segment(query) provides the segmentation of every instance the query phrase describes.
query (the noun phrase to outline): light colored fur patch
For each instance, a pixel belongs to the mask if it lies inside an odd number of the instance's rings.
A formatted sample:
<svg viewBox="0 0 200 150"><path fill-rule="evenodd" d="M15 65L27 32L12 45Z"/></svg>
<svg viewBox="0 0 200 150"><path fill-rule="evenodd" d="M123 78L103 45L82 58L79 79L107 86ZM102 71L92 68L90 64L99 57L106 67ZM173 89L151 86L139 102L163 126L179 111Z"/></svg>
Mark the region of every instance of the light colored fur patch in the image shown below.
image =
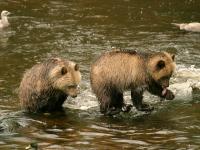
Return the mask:
<svg viewBox="0 0 200 150"><path fill-rule="evenodd" d="M148 65L147 69L148 68L150 73L154 80L158 81L161 77L169 75L173 73L175 69L175 64L173 60L172 61L172 56L168 53L167 52L163 52L164 55L155 55L154 57L150 58L150 59L147 64L148 64ZM158 71L156 68L157 63L161 60L165 62L165 67L162 69Z"/></svg>
<svg viewBox="0 0 200 150"><path fill-rule="evenodd" d="M77 65L73 62L69 61L68 65L64 65L63 63L60 63L59 66L54 67L56 68L53 68L49 75L49 79L50 78L52 83L54 87L55 88L61 90L66 93L69 94L70 94L68 90L68 87L71 86L76 86L80 83L81 79L81 76L80 71L75 71L75 65ZM61 71L62 67L66 67L67 71L68 72L64 75L61 75Z"/></svg>
<svg viewBox="0 0 200 150"><path fill-rule="evenodd" d="M143 67L139 67L143 65L144 65L142 61L141 62L137 56L134 56L134 57L128 54L115 54L117 55L108 56L110 55L104 56L103 55L102 60L101 61L101 57L99 61L97 61L98 65L93 65L91 72L92 72L92 78L94 78L95 79L91 81L94 82L98 82L93 84L94 85L99 85L99 83L104 83L106 84L111 82L111 84L112 84L118 88L118 90L122 91L127 89L131 87L129 86L136 86L138 84L142 84L141 81L144 81L145 76L144 73ZM130 83L132 83L137 84L135 85L130 85ZM138 73L141 73L139 76Z"/></svg>

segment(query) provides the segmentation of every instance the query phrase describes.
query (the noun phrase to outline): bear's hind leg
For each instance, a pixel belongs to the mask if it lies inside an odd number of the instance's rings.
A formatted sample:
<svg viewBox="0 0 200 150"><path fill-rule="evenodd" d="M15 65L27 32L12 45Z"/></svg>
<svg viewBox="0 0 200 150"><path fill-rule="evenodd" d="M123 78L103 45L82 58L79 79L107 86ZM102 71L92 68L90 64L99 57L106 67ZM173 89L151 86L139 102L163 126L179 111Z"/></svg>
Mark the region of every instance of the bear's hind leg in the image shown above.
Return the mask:
<svg viewBox="0 0 200 150"><path fill-rule="evenodd" d="M111 92L111 102L110 107L107 113L109 113L109 115L114 115L120 113L122 110L123 105L124 107L123 98L123 93L116 91L118 90L113 89Z"/></svg>
<svg viewBox="0 0 200 150"><path fill-rule="evenodd" d="M111 103L111 96L107 95L102 95L99 99L98 97L100 104L100 112L106 115L112 115L111 111L112 113L112 109L114 110L114 108L113 108L112 108Z"/></svg>
<svg viewBox="0 0 200 150"><path fill-rule="evenodd" d="M113 104L116 109L123 112L129 112L131 109L132 105L128 104L125 104L124 102L123 93L116 91L115 90L115 94L114 92L112 99L114 99L111 101L115 104Z"/></svg>
<svg viewBox="0 0 200 150"><path fill-rule="evenodd" d="M120 113L121 111L124 112L129 112L131 109L132 105L128 105L124 103L123 94L123 93L118 91L114 89L111 91L111 101L110 106L107 112L109 115L114 115Z"/></svg>
<svg viewBox="0 0 200 150"><path fill-rule="evenodd" d="M95 92L97 97L100 104L100 112L106 115L112 115L112 110L114 110L114 107L112 105L112 100L111 95L112 95L110 91L111 90L109 90L106 88L99 88L98 91Z"/></svg>
<svg viewBox="0 0 200 150"><path fill-rule="evenodd" d="M105 89L100 92L99 97L97 94L98 99L100 103L100 109L101 113L105 114L106 115L114 115L120 113L122 110L122 106L124 106L123 99L123 94L114 89ZM105 92L102 92L103 91Z"/></svg>
<svg viewBox="0 0 200 150"><path fill-rule="evenodd" d="M132 106L133 105L128 105L124 104L123 93L116 90L117 89L111 88L104 88L103 90L99 89L98 93L96 94L100 103L100 109L101 113L105 114L106 115L114 115L120 113L121 111L125 112L129 112Z"/></svg>

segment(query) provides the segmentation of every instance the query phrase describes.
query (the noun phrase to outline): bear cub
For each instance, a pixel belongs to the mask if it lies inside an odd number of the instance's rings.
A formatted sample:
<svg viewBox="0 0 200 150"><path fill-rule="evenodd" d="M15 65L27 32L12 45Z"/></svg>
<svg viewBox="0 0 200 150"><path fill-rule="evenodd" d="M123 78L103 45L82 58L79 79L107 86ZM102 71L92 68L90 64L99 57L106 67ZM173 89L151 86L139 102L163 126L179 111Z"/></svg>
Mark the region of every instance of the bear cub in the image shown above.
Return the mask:
<svg viewBox="0 0 200 150"><path fill-rule="evenodd" d="M113 115L118 113L121 111L126 111L130 110L130 106L124 104L123 93L126 90L131 90L131 99L133 103L137 110L144 111L151 111L153 108L143 102L143 92L146 90L153 94L165 99L170 100L174 99L174 94L166 88L169 86L169 81L175 69L175 63L174 61L175 55L165 52L144 53L140 53L135 51L125 50L117 50L110 51L103 54L91 65L91 70L90 74L91 86L94 93L98 99L100 103L100 110L102 114L109 115Z"/></svg>
<svg viewBox="0 0 200 150"><path fill-rule="evenodd" d="M19 95L20 101L22 108L26 110L28 112L49 112L56 111L62 108L62 105L67 98L68 96L75 97L76 97L79 91L78 88L78 84L80 83L81 79L81 75L79 70L79 66L74 62L67 60L59 58L51 58L53 59L49 59L42 63L34 65L31 69L27 70L25 74L24 75L19 88Z"/></svg>

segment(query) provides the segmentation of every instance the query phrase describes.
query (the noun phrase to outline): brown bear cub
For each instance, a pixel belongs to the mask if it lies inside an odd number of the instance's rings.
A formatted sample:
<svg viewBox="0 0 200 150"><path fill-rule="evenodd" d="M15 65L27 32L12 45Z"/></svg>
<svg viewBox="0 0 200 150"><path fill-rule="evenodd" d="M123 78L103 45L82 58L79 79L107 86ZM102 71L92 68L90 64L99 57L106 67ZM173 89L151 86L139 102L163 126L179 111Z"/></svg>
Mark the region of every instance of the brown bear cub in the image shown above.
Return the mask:
<svg viewBox="0 0 200 150"><path fill-rule="evenodd" d="M138 110L143 111L150 111L154 108L142 102L143 98L143 92L146 90L152 94L170 100L174 99L174 94L166 88L169 86L169 81L171 76L175 69L175 65L174 60L175 56L166 52L146 53L139 53L135 51L118 50L114 50L103 54L92 64L90 78L91 82L91 86L93 91L97 97L100 103L100 111L104 114L109 115L113 115L118 113L121 111L126 111L130 110L130 106L124 104L123 95L123 91L130 89L131 91L131 98L133 103Z"/></svg>
<svg viewBox="0 0 200 150"><path fill-rule="evenodd" d="M81 80L81 75L79 70L79 66L75 63L74 62L59 58L54 58L46 61L42 63L35 65L30 69L26 71L21 82L19 89L19 95L20 101L22 108L29 112L49 112L58 110L62 108L62 105L68 96L75 97L76 97L79 91L77 87Z"/></svg>

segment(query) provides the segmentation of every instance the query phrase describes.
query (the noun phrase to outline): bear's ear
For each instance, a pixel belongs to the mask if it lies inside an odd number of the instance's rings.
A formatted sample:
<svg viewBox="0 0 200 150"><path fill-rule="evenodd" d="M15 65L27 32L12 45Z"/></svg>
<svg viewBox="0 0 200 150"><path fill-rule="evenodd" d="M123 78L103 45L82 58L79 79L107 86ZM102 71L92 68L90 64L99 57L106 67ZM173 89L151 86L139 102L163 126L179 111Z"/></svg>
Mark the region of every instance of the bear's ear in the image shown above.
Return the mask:
<svg viewBox="0 0 200 150"><path fill-rule="evenodd" d="M175 59L175 55L173 54L171 54L171 57L174 62Z"/></svg>
<svg viewBox="0 0 200 150"><path fill-rule="evenodd" d="M163 60L159 60L156 66L157 69L160 70L164 68L165 66L165 62Z"/></svg>
<svg viewBox="0 0 200 150"><path fill-rule="evenodd" d="M61 70L61 74L64 75L68 72L66 67L62 67Z"/></svg>
<svg viewBox="0 0 200 150"><path fill-rule="evenodd" d="M79 65L77 63L74 67L75 71L78 71L79 69Z"/></svg>

